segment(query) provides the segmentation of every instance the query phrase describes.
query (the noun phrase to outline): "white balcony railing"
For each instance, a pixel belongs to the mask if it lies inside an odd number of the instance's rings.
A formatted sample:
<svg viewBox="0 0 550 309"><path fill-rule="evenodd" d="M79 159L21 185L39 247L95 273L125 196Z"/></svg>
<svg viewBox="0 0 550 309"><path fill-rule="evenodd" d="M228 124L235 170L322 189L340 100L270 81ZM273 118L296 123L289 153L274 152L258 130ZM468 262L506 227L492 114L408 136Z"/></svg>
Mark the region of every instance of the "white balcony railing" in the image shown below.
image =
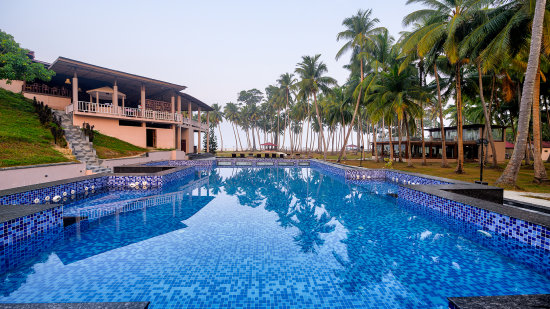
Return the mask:
<svg viewBox="0 0 550 309"><path fill-rule="evenodd" d="M114 106L110 104L101 104L84 101L79 101L75 110L74 104L68 105L65 109L67 113L77 112L78 113L88 113L126 117L141 119L148 119L181 123L204 130L208 130L208 126L195 120L185 117L181 114L168 112L156 111L148 109L144 111L140 109L134 108Z"/></svg>

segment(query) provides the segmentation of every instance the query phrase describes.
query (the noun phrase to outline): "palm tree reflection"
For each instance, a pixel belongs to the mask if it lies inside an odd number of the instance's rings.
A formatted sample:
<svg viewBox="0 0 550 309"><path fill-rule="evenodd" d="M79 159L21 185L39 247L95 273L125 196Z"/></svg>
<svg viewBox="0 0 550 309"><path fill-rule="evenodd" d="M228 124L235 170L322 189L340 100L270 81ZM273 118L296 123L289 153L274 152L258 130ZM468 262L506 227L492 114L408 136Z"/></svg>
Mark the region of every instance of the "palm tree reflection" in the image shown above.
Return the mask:
<svg viewBox="0 0 550 309"><path fill-rule="evenodd" d="M255 208L263 205L266 210L278 214L277 222L282 228L296 227L299 232L293 239L300 247L302 252L316 252L316 247L322 246L324 241L320 235L334 232L335 225L329 224L332 218L324 211L323 202L312 197L314 185L321 183L318 173L310 173L309 169L277 169L264 168L260 169L238 169L232 176L226 177L224 189L227 194L238 198L240 204L246 206ZM323 211L319 216L315 213Z"/></svg>

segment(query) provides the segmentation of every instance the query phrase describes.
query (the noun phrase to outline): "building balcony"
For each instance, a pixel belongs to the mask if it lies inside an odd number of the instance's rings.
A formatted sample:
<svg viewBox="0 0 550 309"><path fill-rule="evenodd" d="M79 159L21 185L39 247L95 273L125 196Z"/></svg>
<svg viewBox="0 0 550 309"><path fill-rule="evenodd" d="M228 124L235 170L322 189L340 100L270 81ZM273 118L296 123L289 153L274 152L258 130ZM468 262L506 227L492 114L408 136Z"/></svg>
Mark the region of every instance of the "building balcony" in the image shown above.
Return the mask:
<svg viewBox="0 0 550 309"><path fill-rule="evenodd" d="M76 109L73 103L66 107L66 112L69 113L90 115L123 119L150 120L164 122L181 123L183 115L176 113L156 111L147 109L145 110L134 108L116 106L111 104L95 103L84 101L79 101Z"/></svg>
<svg viewBox="0 0 550 309"><path fill-rule="evenodd" d="M164 123L172 123L195 128L204 131L208 130L207 124L185 117L182 114L162 111L156 111L148 109L142 110L143 109L117 106L107 103L97 103L86 101L79 101L76 108L72 103L65 108L66 113L73 113L77 115L86 115L110 118L143 121L152 121Z"/></svg>

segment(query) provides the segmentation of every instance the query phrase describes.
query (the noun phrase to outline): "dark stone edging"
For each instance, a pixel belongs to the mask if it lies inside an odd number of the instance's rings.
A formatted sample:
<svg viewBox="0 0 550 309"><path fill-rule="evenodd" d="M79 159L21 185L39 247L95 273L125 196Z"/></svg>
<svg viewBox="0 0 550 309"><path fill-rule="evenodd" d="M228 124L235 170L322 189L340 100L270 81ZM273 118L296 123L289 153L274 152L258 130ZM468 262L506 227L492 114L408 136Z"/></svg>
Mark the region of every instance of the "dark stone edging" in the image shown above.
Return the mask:
<svg viewBox="0 0 550 309"><path fill-rule="evenodd" d="M60 206L60 204L34 204L32 205L0 205L0 223L4 223L13 220L44 211L55 208Z"/></svg>
<svg viewBox="0 0 550 309"><path fill-rule="evenodd" d="M99 302L97 303L29 303L7 304L0 304L0 309L67 309L132 309L148 309L150 302Z"/></svg>
<svg viewBox="0 0 550 309"><path fill-rule="evenodd" d="M450 309L489 309L498 308L502 309L531 308L550 308L550 294L536 294L534 295L514 295L492 296L464 297L449 297L448 300Z"/></svg>

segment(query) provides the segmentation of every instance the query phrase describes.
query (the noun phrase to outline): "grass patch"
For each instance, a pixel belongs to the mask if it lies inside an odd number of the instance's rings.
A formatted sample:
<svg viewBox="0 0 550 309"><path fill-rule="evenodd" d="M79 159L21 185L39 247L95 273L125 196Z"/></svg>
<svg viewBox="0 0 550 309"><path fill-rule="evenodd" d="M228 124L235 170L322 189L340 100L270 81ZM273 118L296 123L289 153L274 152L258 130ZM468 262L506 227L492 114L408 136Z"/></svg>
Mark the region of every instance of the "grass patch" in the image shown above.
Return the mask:
<svg viewBox="0 0 550 309"><path fill-rule="evenodd" d="M147 149L142 148L121 140L110 136L105 135L95 131L93 145L99 158L102 159L107 159L125 157L138 155L143 153L147 151Z"/></svg>
<svg viewBox="0 0 550 309"><path fill-rule="evenodd" d="M24 98L21 94L17 94L0 88L0 167L66 162L72 161L54 148L53 137L49 129L41 125L35 112L31 100Z"/></svg>

